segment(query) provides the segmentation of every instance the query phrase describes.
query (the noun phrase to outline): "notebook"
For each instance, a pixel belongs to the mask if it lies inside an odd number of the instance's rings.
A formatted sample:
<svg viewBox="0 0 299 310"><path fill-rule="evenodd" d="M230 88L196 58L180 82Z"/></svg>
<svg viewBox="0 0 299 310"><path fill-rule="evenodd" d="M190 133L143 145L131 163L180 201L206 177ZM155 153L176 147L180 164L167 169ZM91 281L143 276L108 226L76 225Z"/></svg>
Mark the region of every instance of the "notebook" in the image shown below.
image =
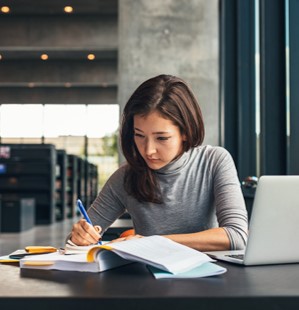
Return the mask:
<svg viewBox="0 0 299 310"><path fill-rule="evenodd" d="M222 251L204 252L213 258L234 263L241 264L248 266L253 265L281 264L286 263L299 263L298 233L299 215L299 176L263 176L259 178L254 199L249 227L249 232L247 244L245 251Z"/></svg>

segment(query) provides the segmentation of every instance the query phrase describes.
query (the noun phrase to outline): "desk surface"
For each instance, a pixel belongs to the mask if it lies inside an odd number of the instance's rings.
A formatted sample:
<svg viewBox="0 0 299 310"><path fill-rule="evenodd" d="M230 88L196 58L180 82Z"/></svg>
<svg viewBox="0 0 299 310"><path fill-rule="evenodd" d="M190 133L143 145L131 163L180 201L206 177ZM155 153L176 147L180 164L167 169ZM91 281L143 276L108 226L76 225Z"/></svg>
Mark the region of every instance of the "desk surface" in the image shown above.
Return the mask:
<svg viewBox="0 0 299 310"><path fill-rule="evenodd" d="M218 262L229 270L223 275L206 278L190 279L163 279L157 280L152 276L144 265L138 263L134 263L101 273L90 273L20 269L16 266L0 264L0 309L34 309L38 307L43 310L67 307L74 309L85 309L89 306L93 307L97 305L111 309L169 310L182 309L186 310L199 309L269 309L299 309L299 264L294 264L270 266L243 267Z"/></svg>

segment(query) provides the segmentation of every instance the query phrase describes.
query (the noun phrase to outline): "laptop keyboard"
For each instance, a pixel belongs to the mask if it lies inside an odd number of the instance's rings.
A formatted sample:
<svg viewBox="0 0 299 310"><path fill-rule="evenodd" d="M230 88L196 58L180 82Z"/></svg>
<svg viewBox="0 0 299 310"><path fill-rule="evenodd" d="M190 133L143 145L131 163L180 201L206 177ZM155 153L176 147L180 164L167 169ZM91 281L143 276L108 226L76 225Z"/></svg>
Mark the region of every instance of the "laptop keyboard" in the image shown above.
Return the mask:
<svg viewBox="0 0 299 310"><path fill-rule="evenodd" d="M237 255L227 255L225 256L230 257L241 260L244 260L244 254L239 254Z"/></svg>

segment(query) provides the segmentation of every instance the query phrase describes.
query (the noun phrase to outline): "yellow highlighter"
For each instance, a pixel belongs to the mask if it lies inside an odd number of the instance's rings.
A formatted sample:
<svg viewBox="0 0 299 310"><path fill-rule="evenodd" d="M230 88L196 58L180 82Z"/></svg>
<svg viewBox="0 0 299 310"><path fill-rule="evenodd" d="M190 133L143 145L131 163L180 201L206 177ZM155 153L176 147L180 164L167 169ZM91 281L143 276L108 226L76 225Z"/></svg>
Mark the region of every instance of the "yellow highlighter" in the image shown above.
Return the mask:
<svg viewBox="0 0 299 310"><path fill-rule="evenodd" d="M20 249L13 252L14 253L9 254L9 259L14 259L19 260L24 257L26 256L33 255L45 254L55 252L57 252L57 250L55 247L49 246L27 246L23 249Z"/></svg>
<svg viewBox="0 0 299 310"><path fill-rule="evenodd" d="M36 254L49 253L56 252L57 250L57 248L50 246L26 246L25 249L26 252L32 254Z"/></svg>

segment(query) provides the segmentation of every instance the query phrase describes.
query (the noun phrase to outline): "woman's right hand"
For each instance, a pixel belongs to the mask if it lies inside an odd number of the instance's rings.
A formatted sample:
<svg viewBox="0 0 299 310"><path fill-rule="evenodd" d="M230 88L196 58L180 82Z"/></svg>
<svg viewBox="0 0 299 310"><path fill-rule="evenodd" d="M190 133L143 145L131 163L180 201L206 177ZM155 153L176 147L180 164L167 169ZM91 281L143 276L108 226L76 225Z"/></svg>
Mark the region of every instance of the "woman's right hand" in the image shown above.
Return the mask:
<svg viewBox="0 0 299 310"><path fill-rule="evenodd" d="M81 219L76 223L74 224L71 233L71 238L70 236L71 241L77 245L81 246L85 246L93 244L97 244L101 238L100 234L102 230L100 226L93 226L88 223L85 219Z"/></svg>

